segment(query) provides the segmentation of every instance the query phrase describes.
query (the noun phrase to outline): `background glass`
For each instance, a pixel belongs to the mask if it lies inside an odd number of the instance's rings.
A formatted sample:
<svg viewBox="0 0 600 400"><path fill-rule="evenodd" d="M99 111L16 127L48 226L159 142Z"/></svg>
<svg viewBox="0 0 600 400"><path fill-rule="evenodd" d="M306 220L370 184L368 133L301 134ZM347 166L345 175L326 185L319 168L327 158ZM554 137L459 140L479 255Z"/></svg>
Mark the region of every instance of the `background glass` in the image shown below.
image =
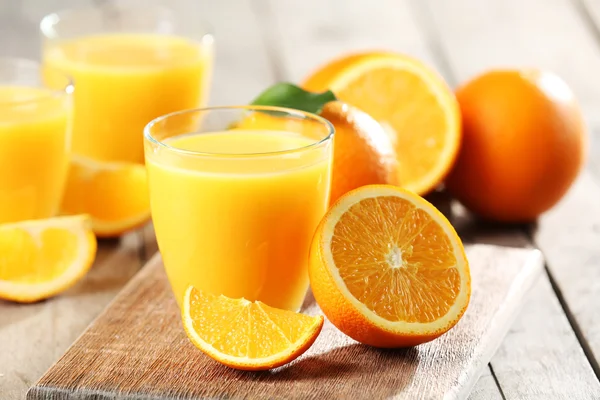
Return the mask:
<svg viewBox="0 0 600 400"><path fill-rule="evenodd" d="M12 222L29 219L47 218L56 215L59 207L68 168L71 128L71 103L70 99L73 88L70 80L64 75L47 71L43 77L39 63L30 60L11 58L0 58L0 172L0 223ZM51 90L44 87L44 78L52 80L58 90Z"/></svg>
<svg viewBox="0 0 600 400"><path fill-rule="evenodd" d="M168 276L178 302L180 302L188 285L192 284L200 289L236 298L243 297L249 300L260 300L274 307L299 310L308 286L307 262L311 239L328 206L331 168L333 127L328 121L315 115L283 108L242 106L201 109L176 113L159 118L145 128L146 165L148 172L152 215L158 242Z"/></svg>
<svg viewBox="0 0 600 400"><path fill-rule="evenodd" d="M48 15L42 20L40 27L43 37L43 63L48 68L67 72L76 81L73 152L101 160L143 162L143 149L142 134L144 126L152 119L170 112L203 106L207 100L213 55L213 38L206 25L196 20L192 22L168 8L145 4L118 4L113 2L94 8L66 11Z"/></svg>

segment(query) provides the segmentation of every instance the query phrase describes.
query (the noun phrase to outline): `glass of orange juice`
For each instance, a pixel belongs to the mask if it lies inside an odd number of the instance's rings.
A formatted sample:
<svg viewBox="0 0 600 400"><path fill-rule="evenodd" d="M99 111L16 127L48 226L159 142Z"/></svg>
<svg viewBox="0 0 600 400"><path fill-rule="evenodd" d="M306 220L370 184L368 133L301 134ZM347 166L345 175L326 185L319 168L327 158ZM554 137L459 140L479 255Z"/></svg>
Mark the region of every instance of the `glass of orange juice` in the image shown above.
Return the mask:
<svg viewBox="0 0 600 400"><path fill-rule="evenodd" d="M65 75L48 72L43 77L40 65L33 61L11 58L0 58L0 172L0 223L14 222L22 220L46 218L53 216L58 212L67 172L70 150L71 120L71 95L73 87L69 78ZM44 86L44 78L52 79L57 89L53 90Z"/></svg>
<svg viewBox="0 0 600 400"><path fill-rule="evenodd" d="M328 206L331 172L333 127L327 120L315 115L285 108L249 106L189 110L160 117L146 126L144 133L146 160L149 181L151 210L158 243L168 277L177 300L181 304L185 291L190 283L202 290L231 297L263 301L270 306L297 311L302 304L308 285L307 263L311 239Z"/></svg>
<svg viewBox="0 0 600 400"><path fill-rule="evenodd" d="M213 55L213 37L206 25L197 20L167 8L145 4L123 4L115 2L98 7L54 13L44 17L40 24L43 40L43 62L46 68L65 72L72 76L77 85L74 102L73 152L99 160L143 162L143 128L151 120L161 115L180 110L204 106L207 100Z"/></svg>

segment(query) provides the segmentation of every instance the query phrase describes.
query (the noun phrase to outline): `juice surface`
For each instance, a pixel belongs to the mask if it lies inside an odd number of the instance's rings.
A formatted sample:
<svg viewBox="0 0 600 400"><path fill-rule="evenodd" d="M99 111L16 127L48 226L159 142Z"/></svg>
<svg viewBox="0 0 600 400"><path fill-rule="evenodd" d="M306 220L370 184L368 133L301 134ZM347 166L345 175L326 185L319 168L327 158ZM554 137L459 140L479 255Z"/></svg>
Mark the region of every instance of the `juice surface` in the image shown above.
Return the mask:
<svg viewBox="0 0 600 400"><path fill-rule="evenodd" d="M56 69L71 76L75 83L73 152L101 160L143 162L143 128L152 119L171 112L202 106L206 100L212 55L211 45L206 45L181 37L152 34L106 34L48 43L44 51L44 67Z"/></svg>
<svg viewBox="0 0 600 400"><path fill-rule="evenodd" d="M47 218L55 215L58 210L67 173L69 153L69 110L66 98L46 89L22 86L0 86L0 172L0 223L30 219Z"/></svg>
<svg viewBox="0 0 600 400"><path fill-rule="evenodd" d="M310 243L315 230L327 208L330 180L331 151L330 147L269 156L234 156L180 157L149 152L146 161L149 177L152 213L160 250L177 300L181 301L188 283L205 290L235 298L243 297L250 300L260 300L274 307L296 310L301 307L308 285L307 263ZM234 130L225 132L182 136L167 140L166 144L180 149L213 153L244 154L284 151L310 145L315 141L293 133L267 131Z"/></svg>

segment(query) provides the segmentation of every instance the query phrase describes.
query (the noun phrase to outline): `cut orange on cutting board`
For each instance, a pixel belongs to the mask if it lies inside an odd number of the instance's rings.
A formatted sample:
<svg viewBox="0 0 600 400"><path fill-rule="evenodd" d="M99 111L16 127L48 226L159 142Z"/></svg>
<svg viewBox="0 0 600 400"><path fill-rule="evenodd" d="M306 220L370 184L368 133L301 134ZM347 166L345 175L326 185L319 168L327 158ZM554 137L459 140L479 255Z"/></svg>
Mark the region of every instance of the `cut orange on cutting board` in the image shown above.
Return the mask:
<svg viewBox="0 0 600 400"><path fill-rule="evenodd" d="M71 216L40 220L36 220L0 225L0 299L21 302L34 302L51 297L67 289L84 276L93 263L96 252L96 239L90 228L90 220L88 216Z"/></svg>
<svg viewBox="0 0 600 400"><path fill-rule="evenodd" d="M182 317L185 330L192 343L209 356L219 362L233 368L245 370L264 370L274 368L290 362L305 352L314 342L322 328L324 320L322 316L311 316L270 307L260 301L252 302L245 299L233 299L208 293L189 286L185 294L182 309Z"/></svg>
<svg viewBox="0 0 600 400"><path fill-rule="evenodd" d="M398 160L398 179L403 187L420 194L427 193L440 184L451 168L457 155L460 142L460 114L455 96L441 77L435 72L421 62L405 55L380 52L354 54L331 62L313 73L302 85L308 90L318 92L330 89L335 93L338 99L360 108L378 121L387 131L394 144Z"/></svg>
<svg viewBox="0 0 600 400"><path fill-rule="evenodd" d="M98 237L116 237L127 231L134 229L150 220L150 212L147 177L144 165L132 163L108 162L101 162L78 156L73 156L61 209L63 214L90 214L92 221L92 228Z"/></svg>
<svg viewBox="0 0 600 400"><path fill-rule="evenodd" d="M313 240L310 256L309 271L311 285L316 301L330 321L344 333L362 343L380 347L402 347L416 345L432 340L446 332L456 324L466 310L470 298L471 284L468 262L460 239L447 219L432 205L414 193L389 185L369 185L350 192L338 200L328 212L319 227Z"/></svg>

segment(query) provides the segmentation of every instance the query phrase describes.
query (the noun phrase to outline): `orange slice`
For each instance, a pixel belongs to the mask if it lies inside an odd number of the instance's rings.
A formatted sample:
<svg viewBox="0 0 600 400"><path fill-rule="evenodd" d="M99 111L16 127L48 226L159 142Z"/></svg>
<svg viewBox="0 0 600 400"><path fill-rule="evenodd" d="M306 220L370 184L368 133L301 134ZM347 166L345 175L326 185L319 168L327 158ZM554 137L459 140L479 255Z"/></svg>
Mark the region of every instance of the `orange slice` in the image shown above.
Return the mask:
<svg viewBox="0 0 600 400"><path fill-rule="evenodd" d="M343 332L357 341L377 347L400 347L416 345L432 340L452 328L465 312L470 298L471 284L468 264L461 241L447 219L432 205L417 195L398 187L386 185L370 185L350 192L344 196L329 210L316 232L310 253L309 276L315 299L329 320Z"/></svg>
<svg viewBox="0 0 600 400"><path fill-rule="evenodd" d="M356 106L371 115L386 129L394 145L398 161L398 179L403 187L420 194L429 192L442 182L454 163L460 143L460 117L458 105L454 94L439 75L419 61L405 55L379 52L355 54L342 59L335 60L310 76L303 85L306 89L314 91L332 90L340 100Z"/></svg>
<svg viewBox="0 0 600 400"><path fill-rule="evenodd" d="M190 286L185 293L182 310L183 325L188 336L193 344L213 359L230 367L243 370L264 370L274 368L290 362L305 352L314 342L322 328L324 320L322 316L311 316L270 307L260 301L252 302L245 299L233 299L204 292Z"/></svg>
<svg viewBox="0 0 600 400"><path fill-rule="evenodd" d="M150 220L150 211L147 178L144 165L132 163L106 162L101 162L78 156L74 156L71 163L69 175L61 208L62 214L89 214L92 219L92 228L98 237L114 237L140 226Z"/></svg>
<svg viewBox="0 0 600 400"><path fill-rule="evenodd" d="M96 252L96 239L90 228L89 216L71 216L29 221L0 225L0 298L20 302L34 302L51 297L67 289L83 277L92 265Z"/></svg>

